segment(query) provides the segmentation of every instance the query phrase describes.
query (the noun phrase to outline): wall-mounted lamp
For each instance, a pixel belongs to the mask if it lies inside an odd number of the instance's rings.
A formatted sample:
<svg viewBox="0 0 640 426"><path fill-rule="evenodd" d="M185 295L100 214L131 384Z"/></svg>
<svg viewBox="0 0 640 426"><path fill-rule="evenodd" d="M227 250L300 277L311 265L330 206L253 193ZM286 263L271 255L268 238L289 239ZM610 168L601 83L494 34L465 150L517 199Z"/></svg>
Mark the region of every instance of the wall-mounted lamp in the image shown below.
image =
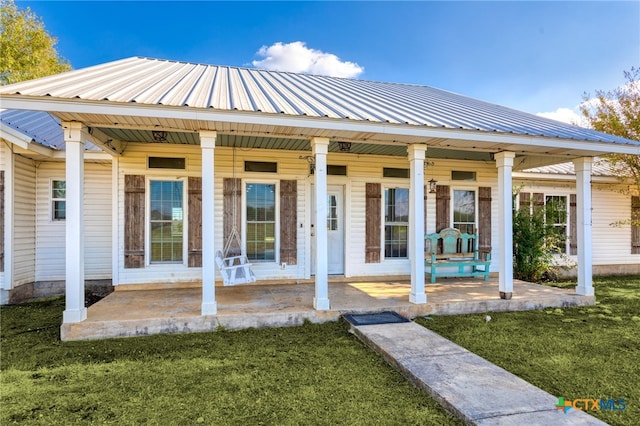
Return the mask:
<svg viewBox="0 0 640 426"><path fill-rule="evenodd" d="M437 182L436 180L432 178L428 183L429 183L429 193L433 193L432 194L437 192L436 187L437 189Z"/></svg>
<svg viewBox="0 0 640 426"><path fill-rule="evenodd" d="M167 139L167 132L165 131L159 131L153 130L152 133L154 141L159 142L165 142Z"/></svg>
<svg viewBox="0 0 640 426"><path fill-rule="evenodd" d="M428 181L429 185L429 193L433 193L432 194L437 192L437 182L433 177L433 169L432 172L432 178ZM425 161L424 164L425 169L429 166L433 167L436 163L429 161Z"/></svg>
<svg viewBox="0 0 640 426"><path fill-rule="evenodd" d="M340 141L338 142L339 150L342 152L350 152L352 144L351 142L346 142Z"/></svg>
<svg viewBox="0 0 640 426"><path fill-rule="evenodd" d="M315 166L316 165L315 161L315 156L311 155L303 155L299 156L299 159L304 160L306 160L309 164L309 176L315 173Z"/></svg>

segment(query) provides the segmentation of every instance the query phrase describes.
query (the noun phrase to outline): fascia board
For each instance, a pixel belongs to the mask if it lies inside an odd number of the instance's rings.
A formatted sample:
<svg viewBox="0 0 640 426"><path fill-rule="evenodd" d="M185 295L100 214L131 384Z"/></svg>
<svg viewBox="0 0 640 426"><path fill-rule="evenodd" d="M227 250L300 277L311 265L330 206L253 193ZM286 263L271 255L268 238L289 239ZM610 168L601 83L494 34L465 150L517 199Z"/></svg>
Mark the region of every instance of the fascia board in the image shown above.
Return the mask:
<svg viewBox="0 0 640 426"><path fill-rule="evenodd" d="M84 101L47 98L35 98L18 95L3 95L3 107L13 109L27 109L52 112L113 115L203 121L304 128L318 130L328 130L361 133L375 133L399 137L408 136L422 138L436 138L506 144L522 147L532 146L585 151L597 155L612 153L640 155L640 144L624 144L509 134L468 130L446 129L388 123L375 123L326 118L296 117L273 114L233 111L224 111L183 107L170 107L159 105L149 105L113 103L106 103L102 101Z"/></svg>

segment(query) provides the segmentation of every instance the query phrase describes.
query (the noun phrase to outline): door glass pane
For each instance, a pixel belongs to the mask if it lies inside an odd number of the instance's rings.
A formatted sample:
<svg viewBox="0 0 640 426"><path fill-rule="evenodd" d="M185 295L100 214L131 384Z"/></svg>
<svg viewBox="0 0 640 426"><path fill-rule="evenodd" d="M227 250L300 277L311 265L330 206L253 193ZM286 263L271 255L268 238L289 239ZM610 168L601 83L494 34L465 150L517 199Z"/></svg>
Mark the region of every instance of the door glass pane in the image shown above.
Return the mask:
<svg viewBox="0 0 640 426"><path fill-rule="evenodd" d="M334 231L338 230L338 212L337 197L334 195L327 195L327 230Z"/></svg>
<svg viewBox="0 0 640 426"><path fill-rule="evenodd" d="M183 181L150 181L150 215L151 263L179 263L183 261Z"/></svg>
<svg viewBox="0 0 640 426"><path fill-rule="evenodd" d="M265 184L247 183L246 188L246 250L248 259L256 261L275 261L276 257L275 255L276 239L275 235L276 205L276 191L275 184Z"/></svg>
<svg viewBox="0 0 640 426"><path fill-rule="evenodd" d="M453 226L461 231L460 232L473 234L476 227L476 211L475 190L454 190L453 195Z"/></svg>

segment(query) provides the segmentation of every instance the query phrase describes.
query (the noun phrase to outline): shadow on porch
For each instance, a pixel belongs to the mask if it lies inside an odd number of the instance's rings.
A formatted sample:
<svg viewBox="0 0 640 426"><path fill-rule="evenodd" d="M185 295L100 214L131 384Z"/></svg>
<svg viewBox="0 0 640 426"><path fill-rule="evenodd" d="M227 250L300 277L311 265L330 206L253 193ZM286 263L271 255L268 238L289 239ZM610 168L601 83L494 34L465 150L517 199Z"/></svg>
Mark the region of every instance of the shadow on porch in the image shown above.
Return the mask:
<svg viewBox="0 0 640 426"><path fill-rule="evenodd" d="M497 277L487 281L460 278L440 279L438 283L426 285L427 304L417 305L409 302L410 284L408 280L385 280L332 278L329 284L330 311L317 311L313 308L314 286L312 281L289 284L277 283L245 285L230 287L216 286L217 316L200 316L201 287L179 288L117 290L88 308L87 320L79 323L62 324L61 329L61 340L77 340L171 333L213 331L221 327L228 329L289 326L300 325L306 320L314 322L336 321L344 313L367 313L392 310L410 318L426 315L441 315L475 313L491 311L513 311L594 304L594 298L576 295L574 290L558 289L520 281L514 281L513 299L500 300Z"/></svg>

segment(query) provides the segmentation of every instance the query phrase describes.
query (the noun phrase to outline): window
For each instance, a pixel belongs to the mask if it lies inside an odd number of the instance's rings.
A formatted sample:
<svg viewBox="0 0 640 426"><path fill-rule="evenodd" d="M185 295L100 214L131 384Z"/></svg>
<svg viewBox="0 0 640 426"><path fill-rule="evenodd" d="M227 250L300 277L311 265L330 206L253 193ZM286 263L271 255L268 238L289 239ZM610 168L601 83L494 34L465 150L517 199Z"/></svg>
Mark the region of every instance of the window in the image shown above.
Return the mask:
<svg viewBox="0 0 640 426"><path fill-rule="evenodd" d="M455 171L455 170L451 172L451 179L455 181L476 181L476 172L470 171Z"/></svg>
<svg viewBox="0 0 640 426"><path fill-rule="evenodd" d="M327 197L327 231L334 231L338 230L338 213L337 208L338 210L337 196L333 194L329 194Z"/></svg>
<svg viewBox="0 0 640 426"><path fill-rule="evenodd" d="M383 167L383 177L394 178L404 178L408 179L410 177L409 174L409 169L395 168L389 168L385 167L384 169Z"/></svg>
<svg viewBox="0 0 640 426"><path fill-rule="evenodd" d="M246 172L252 172L273 173L277 173L277 162L267 162L249 161L245 161L244 168Z"/></svg>
<svg viewBox="0 0 640 426"><path fill-rule="evenodd" d="M151 250L150 263L181 263L183 259L184 236L183 231L183 181L168 181L152 180L150 184L150 244Z"/></svg>
<svg viewBox="0 0 640 426"><path fill-rule="evenodd" d="M52 188L51 192L52 208L52 220L66 220L66 180L51 180Z"/></svg>
<svg viewBox="0 0 640 426"><path fill-rule="evenodd" d="M177 169L184 170L186 167L186 162L185 158L163 157L148 157L148 169Z"/></svg>
<svg viewBox="0 0 640 426"><path fill-rule="evenodd" d="M476 203L475 190L453 190L453 227L459 229L461 232L473 234L476 227Z"/></svg>
<svg viewBox="0 0 640 426"><path fill-rule="evenodd" d="M276 261L276 184L247 183L246 188L246 251L248 259L254 261Z"/></svg>
<svg viewBox="0 0 640 426"><path fill-rule="evenodd" d="M545 220L547 225L551 225L553 228L553 238L549 242L551 251L554 253L566 253L567 231L567 196L557 196L547 195L545 198Z"/></svg>
<svg viewBox="0 0 640 426"><path fill-rule="evenodd" d="M409 210L409 190L405 188L385 188L385 258L407 258Z"/></svg>

